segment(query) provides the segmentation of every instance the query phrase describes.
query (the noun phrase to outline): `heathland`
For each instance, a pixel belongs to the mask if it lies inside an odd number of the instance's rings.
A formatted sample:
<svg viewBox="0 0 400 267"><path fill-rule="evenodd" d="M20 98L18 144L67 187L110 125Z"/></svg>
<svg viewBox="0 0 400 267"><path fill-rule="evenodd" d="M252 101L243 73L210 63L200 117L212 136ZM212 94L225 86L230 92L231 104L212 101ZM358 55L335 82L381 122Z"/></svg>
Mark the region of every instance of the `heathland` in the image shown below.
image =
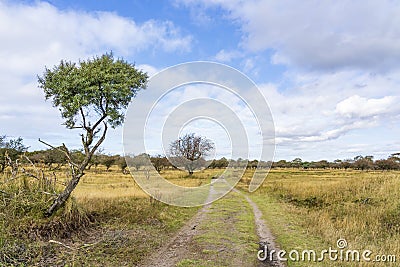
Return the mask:
<svg viewBox="0 0 400 267"><path fill-rule="evenodd" d="M124 173L115 165L107 169L101 165L88 171L63 209L50 218L43 217L43 213L51 200L58 184L63 184L67 169L49 170L45 167L36 169L30 166L20 167L19 175L6 170L1 179L0 194L0 266L138 266L168 242L170 238L198 212L200 208L181 208L166 205L146 195L138 186L130 174ZM400 256L400 175L399 171L333 169L273 168L257 192L248 193L247 188L254 170L248 169L236 187L242 194L234 192L212 204L207 223L202 225L201 233L191 244L200 250L196 257L181 260L176 266L230 266L225 260L217 259L216 255L219 243L240 244L242 253L238 256L233 247L224 251L234 257L249 257L248 264L255 264L258 249L253 217L249 206L242 201L240 195L246 195L257 204L279 247L287 251L296 250L313 250L319 252L330 247L337 250L337 241L347 242L346 249L371 252L370 258L386 260L381 266L389 266L396 256ZM162 170L161 174L173 183L186 186L197 186L211 182L211 178L221 174L225 170L216 168L197 172L191 176L178 170ZM330 261L326 259L322 262L297 261L289 260L288 266L368 266L373 263L360 262ZM227 224L237 230L230 236L226 230Z"/></svg>

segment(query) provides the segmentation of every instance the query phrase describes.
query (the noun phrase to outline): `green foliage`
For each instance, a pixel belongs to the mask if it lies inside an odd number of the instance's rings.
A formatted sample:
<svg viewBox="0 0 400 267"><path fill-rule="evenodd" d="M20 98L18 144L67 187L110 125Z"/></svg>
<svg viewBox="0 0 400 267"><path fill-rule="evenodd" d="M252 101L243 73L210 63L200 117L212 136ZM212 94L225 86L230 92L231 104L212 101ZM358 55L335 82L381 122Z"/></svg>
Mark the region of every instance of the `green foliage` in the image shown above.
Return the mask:
<svg viewBox="0 0 400 267"><path fill-rule="evenodd" d="M116 164L120 157L117 155L114 156L110 155L102 155L100 159L100 163L105 166L108 171L112 165Z"/></svg>
<svg viewBox="0 0 400 267"><path fill-rule="evenodd" d="M107 122L114 128L122 124L124 120L124 115L123 111L128 105L132 97L135 97L138 91L146 86L147 74L137 70L134 66L121 59L114 60L112 52L86 61L80 61L78 64L62 60L60 64L52 69L46 69L42 77L38 77L39 87L43 89L45 94L46 100L52 99L54 106L59 108L68 128L72 128L78 126L83 126L84 122L77 123L77 116L87 117L88 114L97 115L98 118L107 117Z"/></svg>

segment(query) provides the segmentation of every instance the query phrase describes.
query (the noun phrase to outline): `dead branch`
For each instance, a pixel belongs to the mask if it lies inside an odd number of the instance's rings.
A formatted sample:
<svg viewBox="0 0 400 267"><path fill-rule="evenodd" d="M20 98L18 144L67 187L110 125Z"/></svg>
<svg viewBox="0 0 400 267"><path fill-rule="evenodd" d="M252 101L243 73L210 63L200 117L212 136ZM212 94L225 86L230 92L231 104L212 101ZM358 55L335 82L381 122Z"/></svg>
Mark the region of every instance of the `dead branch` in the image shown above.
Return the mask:
<svg viewBox="0 0 400 267"><path fill-rule="evenodd" d="M44 141L39 138L38 141L44 144L65 154L68 160L68 163L78 168L79 167L78 164L74 163L72 159L68 149L67 148L64 143L62 145L64 149L61 149L54 146Z"/></svg>
<svg viewBox="0 0 400 267"><path fill-rule="evenodd" d="M59 241L54 240L50 240L47 242L52 243L54 243L65 247L66 248L73 250L77 250L76 249L64 244L65 243L63 243Z"/></svg>

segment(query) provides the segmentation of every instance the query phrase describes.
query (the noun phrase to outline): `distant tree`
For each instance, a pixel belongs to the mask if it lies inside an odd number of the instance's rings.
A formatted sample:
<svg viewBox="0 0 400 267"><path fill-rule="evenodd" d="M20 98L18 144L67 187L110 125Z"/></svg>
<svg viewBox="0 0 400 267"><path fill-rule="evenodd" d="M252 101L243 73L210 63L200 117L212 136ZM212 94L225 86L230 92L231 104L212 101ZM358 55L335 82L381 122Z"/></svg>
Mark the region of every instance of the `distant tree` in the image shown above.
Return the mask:
<svg viewBox="0 0 400 267"><path fill-rule="evenodd" d="M397 162L392 158L387 158L389 159L385 159L377 160L375 162L375 166L378 168L376 169L385 170L394 170L399 169L399 163Z"/></svg>
<svg viewBox="0 0 400 267"><path fill-rule="evenodd" d="M57 148L55 148L44 150L36 151L26 154L33 163L41 163L45 165L51 170L58 169L64 164L67 162L65 154L60 151L61 147ZM56 164L56 166L55 167L52 165Z"/></svg>
<svg viewBox="0 0 400 267"><path fill-rule="evenodd" d="M111 155L102 155L100 159L100 164L104 165L105 167L108 172L111 167L112 166L118 163L119 157L119 155L115 156Z"/></svg>
<svg viewBox="0 0 400 267"><path fill-rule="evenodd" d="M215 158L210 165L209 167L214 168L225 168L229 165L229 161L224 157L220 158L222 159L215 160Z"/></svg>
<svg viewBox="0 0 400 267"><path fill-rule="evenodd" d="M340 168L342 168L346 170L352 167L352 166L354 162L352 159L347 159L343 160L340 164Z"/></svg>
<svg viewBox="0 0 400 267"><path fill-rule="evenodd" d="M289 163L285 160L280 160L278 161L273 163L273 167L281 168L285 168L290 167L290 163Z"/></svg>
<svg viewBox="0 0 400 267"><path fill-rule="evenodd" d="M141 168L147 165L147 159L151 157L147 154L143 153L135 156L127 156L126 158L128 161L128 165L134 167L136 170L137 171Z"/></svg>
<svg viewBox="0 0 400 267"><path fill-rule="evenodd" d="M394 153L390 155L388 159L390 159L400 164L400 153Z"/></svg>
<svg viewBox="0 0 400 267"><path fill-rule="evenodd" d="M306 169L310 168L310 162L306 161L305 161L301 163L301 167L304 169Z"/></svg>
<svg viewBox="0 0 400 267"><path fill-rule="evenodd" d="M79 161L74 161L68 148L64 144L61 150L66 156L72 169L71 178L63 191L58 195L45 214L50 216L65 203L79 182L97 149L105 139L108 127L114 128L121 125L124 120L124 112L131 100L141 88L144 88L147 80L147 74L137 70L135 66L121 59L115 60L111 53L76 63L63 61L52 69L46 69L42 76L38 76L39 87L44 90L46 100L51 99L54 106L59 109L68 129L80 129L84 158ZM52 146L42 141L45 145Z"/></svg>
<svg viewBox="0 0 400 267"><path fill-rule="evenodd" d="M122 173L126 174L127 172L126 167L127 169L127 163L124 157L122 157L118 155L117 163L119 167L122 172Z"/></svg>
<svg viewBox="0 0 400 267"><path fill-rule="evenodd" d="M4 144L6 137L5 135L1 136L0 137L0 146L1 148L4 147Z"/></svg>
<svg viewBox="0 0 400 267"><path fill-rule="evenodd" d="M235 167L242 168L246 168L248 163L248 161L244 159L240 158L238 158L235 163L235 165L234 163Z"/></svg>
<svg viewBox="0 0 400 267"><path fill-rule="evenodd" d="M329 168L330 166L329 162L326 160L321 160L315 163L316 167L316 168L323 169Z"/></svg>
<svg viewBox="0 0 400 267"><path fill-rule="evenodd" d="M353 166L355 169L364 170L372 169L373 167L373 156L366 156L364 157L360 155L354 158L354 161Z"/></svg>
<svg viewBox="0 0 400 267"><path fill-rule="evenodd" d="M265 161L261 160L258 165L259 168L264 168L264 169L266 168L267 169L271 167L272 162L270 161Z"/></svg>
<svg viewBox="0 0 400 267"><path fill-rule="evenodd" d="M206 162L204 159L214 147L213 143L208 139L204 137L197 136L193 133L185 135L174 141L170 144L169 153L171 159L173 164L178 167L182 167L186 169L191 176L194 172L194 170L203 167Z"/></svg>
<svg viewBox="0 0 400 267"><path fill-rule="evenodd" d="M23 144L23 140L21 137L14 139L7 140L7 136L0 136L0 172L3 173L8 164L8 160L14 161L18 159L18 157L26 151L27 151L28 147L27 147Z"/></svg>
<svg viewBox="0 0 400 267"><path fill-rule="evenodd" d="M257 160L251 160L253 161L249 161L247 167L247 168L252 169L256 169L258 165L259 161Z"/></svg>
<svg viewBox="0 0 400 267"><path fill-rule="evenodd" d="M298 168L300 168L302 165L302 159L300 158L296 158L292 160L291 163L291 167Z"/></svg>
<svg viewBox="0 0 400 267"><path fill-rule="evenodd" d="M343 162L343 161L339 159L335 159L337 160L334 160L332 164L331 163L332 168L336 169L340 169Z"/></svg>
<svg viewBox="0 0 400 267"><path fill-rule="evenodd" d="M93 165L95 168L95 172L97 169L98 165L102 164L101 163L101 158L102 154L98 152L96 152L92 157L87 168L90 169Z"/></svg>
<svg viewBox="0 0 400 267"><path fill-rule="evenodd" d="M160 172L165 168L171 165L167 157L159 155L155 156L152 156L150 159L152 164L158 172Z"/></svg>

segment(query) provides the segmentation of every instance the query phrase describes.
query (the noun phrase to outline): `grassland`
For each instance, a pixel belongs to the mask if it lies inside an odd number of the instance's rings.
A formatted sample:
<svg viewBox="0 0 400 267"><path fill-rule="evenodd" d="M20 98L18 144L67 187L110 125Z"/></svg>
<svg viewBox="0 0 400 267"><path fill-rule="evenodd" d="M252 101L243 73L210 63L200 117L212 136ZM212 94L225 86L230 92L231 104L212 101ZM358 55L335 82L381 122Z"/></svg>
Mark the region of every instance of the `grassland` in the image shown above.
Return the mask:
<svg viewBox="0 0 400 267"><path fill-rule="evenodd" d="M88 171L81 181L68 204L52 218L43 218L43 214L51 199L47 194L43 194L43 189L35 179L23 178L1 185L1 190L10 194L0 196L2 200L0 204L0 266L131 266L137 264L147 255L162 245L189 219L195 214L198 208L182 208L165 205L147 196L136 184L130 175L122 174L116 166L108 171L101 168ZM176 178L181 184L189 186L197 186L200 182L205 183L211 179L210 173L193 175L193 179L184 180ZM61 182L65 174L65 170L61 170L56 173ZM8 178L4 176L3 183Z"/></svg>
<svg viewBox="0 0 400 267"><path fill-rule="evenodd" d="M74 193L74 197L56 218L45 219L40 216L41 209L47 205L48 199L41 194L37 195L34 202L26 197L29 191L34 192L36 185L20 181L19 185L14 184L13 198L7 198L3 193L0 208L0 265L9 266L131 266L136 264L168 239L190 218L195 214L198 208L179 208L165 205L150 198L137 186L130 175L123 174L115 167L108 171L103 169L91 170L85 175ZM400 172L382 172L346 170L320 170L274 169L269 174L262 186L255 192L248 195L260 208L268 225L274 233L281 248L287 251L309 249L320 251L329 247L336 248L336 241L340 238L346 239L349 249L370 250L376 255L396 255L400 261ZM180 185L193 186L209 183L212 176L219 174L223 170L207 170L189 177L183 172L168 170L162 174L172 182ZM238 230L254 237L253 220L243 213L237 213ZM199 247L211 234L218 243L217 224L198 237ZM243 192L247 192L247 186L253 173L249 169L236 187ZM315 266L364 266L363 263L329 262L319 262ZM215 203L215 207L226 201L228 210L235 208L235 199L228 197ZM195 266L200 262L194 258L181 262L181 266ZM288 266L310 266L314 263L289 261ZM365 266L379 266L379 263L366 263ZM81 224L72 224L75 219L82 220ZM386 263L381 266L397 266L397 264ZM57 176L62 177L64 171L58 171ZM209 216L225 216L212 213ZM6 191L11 189L2 187L1 190Z"/></svg>
<svg viewBox="0 0 400 267"><path fill-rule="evenodd" d="M287 251L294 250L312 249L318 251L331 247L337 249L336 243L338 239L345 239L349 245L345 249L369 250L373 252L371 259L378 255L396 255L398 262L400 258L400 172L371 172L348 170L311 170L283 169L271 171L268 177L259 190L249 195L259 206L262 210L266 220L274 232L281 247ZM369 266L379 266L378 262L370 263L361 262L353 263L341 262L337 263L329 261L325 263L317 263L318 266ZM289 262L289 266L311 266L311 262ZM384 262L382 266L397 266L397 263ZM251 172L247 172L242 180L247 181L251 176ZM245 189L245 182L239 186Z"/></svg>

